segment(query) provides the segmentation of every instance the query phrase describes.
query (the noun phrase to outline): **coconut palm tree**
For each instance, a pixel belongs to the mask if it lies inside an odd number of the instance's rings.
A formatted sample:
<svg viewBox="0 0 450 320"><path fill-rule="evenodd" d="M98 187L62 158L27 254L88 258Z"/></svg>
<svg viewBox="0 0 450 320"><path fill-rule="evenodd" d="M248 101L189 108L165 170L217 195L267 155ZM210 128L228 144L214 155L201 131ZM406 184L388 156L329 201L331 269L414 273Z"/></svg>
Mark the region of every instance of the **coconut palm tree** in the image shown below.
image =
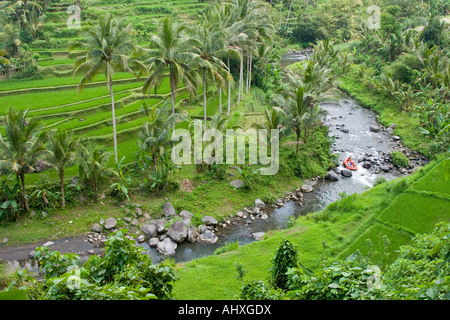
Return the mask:
<svg viewBox="0 0 450 320"><path fill-rule="evenodd" d="M277 95L274 99L274 103L282 109L286 115L285 120L286 125L294 131L296 135L296 152L298 155L300 139L303 128L303 118L310 110L314 105L314 100L310 93L306 91L305 86L298 86L294 92L284 92L284 95Z"/></svg>
<svg viewBox="0 0 450 320"><path fill-rule="evenodd" d="M149 75L143 86L143 93L148 92L150 88L156 88L165 76L164 73L167 67L169 70L169 75L171 92L172 110L173 115L175 111L176 91L180 82L183 82L187 89L191 94L196 93L199 80L199 76L191 64L197 58L197 54L193 52L193 48L200 46L199 40L189 36L184 32L187 27L186 24L173 21L171 17L167 17L162 20L158 33L153 35L150 40L150 49L142 49L150 56L145 62Z"/></svg>
<svg viewBox="0 0 450 320"><path fill-rule="evenodd" d="M169 116L163 107L158 109L156 105L150 109L148 113L150 120L144 123L138 133L138 147L145 153L151 153L153 164L153 169L156 174L158 172L157 165L157 161L162 157L165 152L166 147L170 146L171 138L170 128L174 126L174 122L183 119L181 115L177 113L172 114Z"/></svg>
<svg viewBox="0 0 450 320"><path fill-rule="evenodd" d="M98 73L103 72L106 74L107 86L110 92L111 99L113 132L114 150L115 163L118 163L118 157L116 127L113 86L112 76L117 71L127 71L136 75L133 68L141 72L143 67L138 61L130 58L130 56L135 50L135 46L131 36L133 32L132 23L125 25L123 19L114 19L108 11L105 16L100 18L98 22L88 21L87 26L83 31L84 36L83 40L74 43L70 45L69 49L81 49L86 52L75 60L75 66L74 77L84 72L84 75L78 85L79 93L86 83L91 82Z"/></svg>
<svg viewBox="0 0 450 320"><path fill-rule="evenodd" d="M47 158L47 160L55 170L58 174L60 179L61 197L61 202L63 209L65 206L64 181L64 174L65 170L68 166L72 165L75 159L78 146L78 140L72 136L71 132L56 130L51 130L48 135L48 147L49 155Z"/></svg>
<svg viewBox="0 0 450 320"><path fill-rule="evenodd" d="M200 27L196 28L197 32L196 36L199 41L200 45L196 50L198 55L197 63L202 75L203 83L203 98L204 118L204 122L206 122L207 114L207 91L208 87L207 82L208 78L219 84L219 88L223 86L227 78L229 82L230 75L225 64L221 59L227 56L227 51L225 45L225 34L222 29L213 24L208 24L205 22Z"/></svg>
<svg viewBox="0 0 450 320"><path fill-rule="evenodd" d="M94 193L94 199L97 203L99 196L99 192L101 189L102 185L111 179L118 176L118 173L108 166L108 161L111 154L98 146L88 148L79 143L78 153L79 175L83 183L87 183Z"/></svg>
<svg viewBox="0 0 450 320"><path fill-rule="evenodd" d="M28 200L26 194L25 175L34 171L33 165L38 158L46 155L47 151L45 145L46 134L41 131L42 127L40 123L37 119L27 119L28 110L15 112L11 107L7 115L5 113L4 120L6 130L5 141L0 133L0 169L6 170L15 174L19 183L20 180L22 197L21 202L25 211L29 212Z"/></svg>

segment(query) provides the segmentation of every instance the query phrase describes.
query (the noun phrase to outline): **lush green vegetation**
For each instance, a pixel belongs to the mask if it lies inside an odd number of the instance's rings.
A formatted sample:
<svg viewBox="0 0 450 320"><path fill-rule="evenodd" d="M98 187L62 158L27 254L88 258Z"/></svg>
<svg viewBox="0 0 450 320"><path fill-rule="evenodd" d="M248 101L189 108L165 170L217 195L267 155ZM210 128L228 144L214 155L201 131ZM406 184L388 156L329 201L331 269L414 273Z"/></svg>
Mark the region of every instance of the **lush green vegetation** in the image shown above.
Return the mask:
<svg viewBox="0 0 450 320"><path fill-rule="evenodd" d="M233 242L216 251L215 255L177 266L178 282L170 261L155 267L122 230L108 238L105 257L92 256L83 266L75 253L63 255L41 248L36 255L46 276L42 282L21 271L1 278L2 296L35 299L275 299L448 299L448 231L449 211L448 153L450 145L450 72L448 6L446 1L282 1L240 0L221 3L193 2L188 0L146 1L91 0L81 5L81 29L68 29L66 8L73 2L65 0L40 1L10 1L0 4L0 179L0 228L9 245L82 234L101 218L120 217L137 203L153 218L160 218L162 204L169 199L177 211L193 211L192 223L198 226L206 213L221 221L258 197L269 203L298 187L305 179L325 175L333 166L332 141L321 121L324 115L319 102L335 99L334 90L338 87L378 114L378 121L398 135L406 146L435 161L412 175L389 182L379 179L372 189L359 196L342 194L342 199L315 213L297 219L289 229L269 232L264 240L243 246ZM170 160L174 129L224 130L234 128L280 129L280 169L275 176L259 176L260 165L193 164L177 167ZM281 53L300 48L314 49L308 60L283 69L278 64ZM408 158L399 150L389 154L395 167L408 167ZM373 15L365 9L374 3L381 7L380 26L372 29ZM188 178L195 188L190 192L180 191L180 182ZM382 286L377 286L375 264L384 274ZM229 184L233 179L242 179L244 187L237 189ZM81 285L73 289L64 284L75 278ZM34 172L44 163L48 168Z"/></svg>

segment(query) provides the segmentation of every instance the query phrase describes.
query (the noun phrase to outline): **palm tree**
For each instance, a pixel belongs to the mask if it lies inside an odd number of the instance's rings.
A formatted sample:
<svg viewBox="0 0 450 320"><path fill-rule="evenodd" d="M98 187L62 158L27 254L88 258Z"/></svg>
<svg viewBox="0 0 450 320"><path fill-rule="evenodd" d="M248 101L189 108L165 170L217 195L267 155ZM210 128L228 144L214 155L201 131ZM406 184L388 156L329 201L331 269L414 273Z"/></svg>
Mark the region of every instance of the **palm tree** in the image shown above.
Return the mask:
<svg viewBox="0 0 450 320"><path fill-rule="evenodd" d="M169 68L172 108L172 114L175 113L176 90L180 82L183 82L190 93L196 93L199 76L190 63L198 58L192 49L199 46L198 40L185 34L186 24L175 22L169 17L167 17L162 20L158 33L152 36L150 40L150 49L142 49L151 57L145 61L150 75L145 82L143 88L144 94L151 88L156 88L164 77L164 71Z"/></svg>
<svg viewBox="0 0 450 320"><path fill-rule="evenodd" d="M118 176L117 172L108 166L108 162L110 155L110 153L96 146L88 148L80 144L78 149L78 153L79 175L82 181L87 183L93 190L95 202L98 202L98 195L102 184L111 179Z"/></svg>
<svg viewBox="0 0 450 320"><path fill-rule="evenodd" d="M6 130L5 141L0 133L0 168L13 172L17 178L17 182L21 182L22 203L25 211L29 212L28 200L26 195L25 180L25 174L34 171L33 167L34 163L40 156L44 156L47 152L44 143L46 138L46 134L41 132L42 127L39 121L35 119L27 120L28 110L15 112L11 107L7 115L5 113L4 120Z"/></svg>
<svg viewBox="0 0 450 320"><path fill-rule="evenodd" d="M176 113L169 116L168 115L163 108L158 108L155 104L149 111L150 121L145 122L142 126L138 134L138 147L145 153L147 152L151 154L153 163L154 172L157 173L157 161L165 154L165 149L171 142L170 128L174 126L174 122L182 118L180 114Z"/></svg>
<svg viewBox="0 0 450 320"><path fill-rule="evenodd" d="M309 135L309 130L317 126L322 124L322 118L326 115L326 111L321 109L320 109L318 105L314 105L316 106L309 108L307 112L302 116L302 124L304 133L303 138L303 142L306 143L306 141Z"/></svg>
<svg viewBox="0 0 450 320"><path fill-rule="evenodd" d="M221 86L225 83L225 79L229 79L230 75L225 64L221 59L227 55L227 51L225 47L225 35L222 29L213 24L211 26L205 23L197 29L197 38L201 45L197 48L198 52L198 66L201 71L203 80L203 97L204 119L206 123L207 113L207 79L209 77Z"/></svg>
<svg viewBox="0 0 450 320"><path fill-rule="evenodd" d="M64 173L65 169L72 164L75 158L78 145L78 140L72 137L72 134L65 131L55 130L49 131L48 140L48 148L49 152L48 161L59 175L61 192L62 207L65 208L64 180Z"/></svg>
<svg viewBox="0 0 450 320"><path fill-rule="evenodd" d="M75 65L74 78L82 72L85 72L83 77L78 84L79 93L86 83L91 82L96 75L100 72L105 72L107 81L107 86L110 92L111 100L114 148L115 164L118 160L116 125L113 86L112 77L115 71L127 71L134 74L137 73L129 66L133 64L136 69L143 67L138 61L130 59L130 54L134 53L135 47L131 35L133 31L131 23L127 25L123 24L124 19L113 19L109 12L105 16L99 19L98 23L88 21L87 27L83 30L84 34L84 39L74 43L70 46L70 50L78 48L85 50L85 53L75 60Z"/></svg>
<svg viewBox="0 0 450 320"><path fill-rule="evenodd" d="M285 92L284 96L282 95L278 95L274 98L276 104L280 106L286 115L285 120L286 124L295 132L296 136L296 152L298 155L299 148L300 138L303 128L303 119L306 113L310 111L310 109L314 104L314 100L312 96L306 91L304 86L298 86L295 92Z"/></svg>

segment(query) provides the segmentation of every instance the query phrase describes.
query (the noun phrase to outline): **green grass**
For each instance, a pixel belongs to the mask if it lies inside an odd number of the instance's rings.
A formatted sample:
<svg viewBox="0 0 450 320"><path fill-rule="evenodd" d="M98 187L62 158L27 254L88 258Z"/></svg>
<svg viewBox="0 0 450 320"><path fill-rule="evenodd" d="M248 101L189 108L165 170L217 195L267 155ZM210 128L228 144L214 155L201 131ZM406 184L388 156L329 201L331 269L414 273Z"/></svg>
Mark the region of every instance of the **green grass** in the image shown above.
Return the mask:
<svg viewBox="0 0 450 320"><path fill-rule="evenodd" d="M43 67L47 66L60 65L69 64L73 64L74 60L72 59L55 59L53 60L40 61L39 60L38 65Z"/></svg>
<svg viewBox="0 0 450 320"><path fill-rule="evenodd" d="M414 232L415 233L422 233L428 231L439 221L450 221L450 214L449 210L450 206L450 199L442 199L431 196L420 194L416 192L404 192L385 210L382 213L379 218L382 220L387 222L396 227L400 227Z"/></svg>
<svg viewBox="0 0 450 320"><path fill-rule="evenodd" d="M429 172L421 179L412 186L416 190L422 190L431 192L435 193L444 194L450 197L450 185L448 180L446 180L446 175L441 173L445 170L444 163L440 163L436 169Z"/></svg>

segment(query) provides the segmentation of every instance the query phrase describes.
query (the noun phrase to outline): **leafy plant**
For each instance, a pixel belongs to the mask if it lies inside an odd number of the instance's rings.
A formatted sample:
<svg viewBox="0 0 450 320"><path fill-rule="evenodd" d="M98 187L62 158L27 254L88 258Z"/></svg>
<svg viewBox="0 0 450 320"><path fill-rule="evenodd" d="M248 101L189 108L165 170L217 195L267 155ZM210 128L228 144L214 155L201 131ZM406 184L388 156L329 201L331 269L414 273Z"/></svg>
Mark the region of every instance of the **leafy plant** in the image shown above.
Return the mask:
<svg viewBox="0 0 450 320"><path fill-rule="evenodd" d="M296 268L297 266L298 253L292 242L291 243L287 238L283 239L278 248L272 261L272 266L270 270L271 275L270 282L274 288L286 290L288 289L288 278L286 272L291 268Z"/></svg>
<svg viewBox="0 0 450 320"><path fill-rule="evenodd" d="M118 179L118 181L110 185L111 186L109 187L113 189L113 194L114 196L118 196L121 201L127 200L130 201L129 192L129 187L131 182L131 178L129 177L125 178L122 168L122 164L125 158L125 156L124 156L117 165Z"/></svg>
<svg viewBox="0 0 450 320"><path fill-rule="evenodd" d="M390 155L394 165L400 167L405 167L409 166L409 160L404 154L397 150L394 150Z"/></svg>

